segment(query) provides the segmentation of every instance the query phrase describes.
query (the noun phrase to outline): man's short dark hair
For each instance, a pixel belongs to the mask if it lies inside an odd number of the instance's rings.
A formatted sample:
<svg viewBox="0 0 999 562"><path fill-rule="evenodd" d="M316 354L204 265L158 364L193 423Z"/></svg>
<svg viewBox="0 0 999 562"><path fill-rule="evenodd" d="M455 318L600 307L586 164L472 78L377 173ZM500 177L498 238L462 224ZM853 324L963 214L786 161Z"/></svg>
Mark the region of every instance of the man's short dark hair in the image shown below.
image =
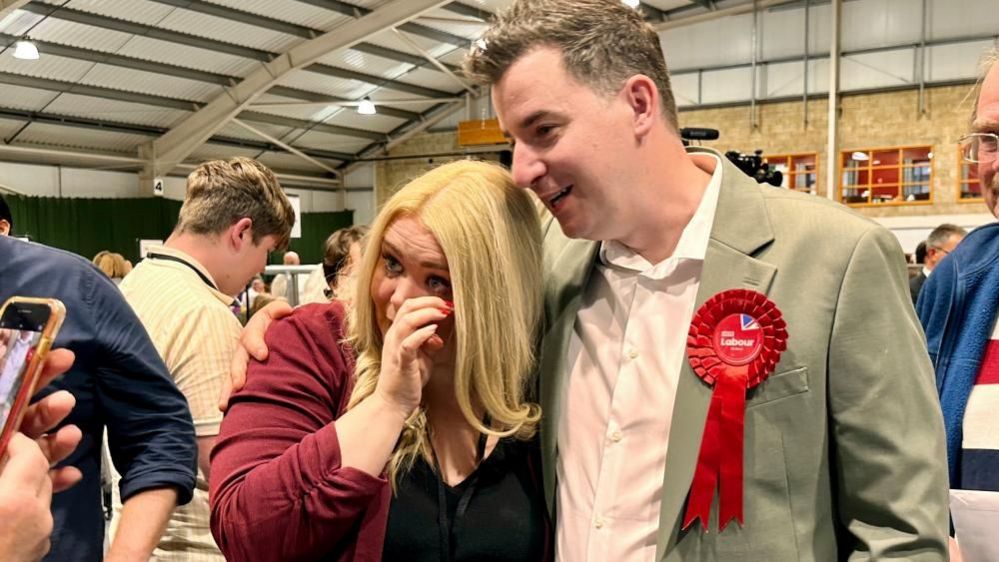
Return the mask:
<svg viewBox="0 0 999 562"><path fill-rule="evenodd" d="M924 264L926 255L927 245L925 240L918 243L914 253L914 259L916 264Z"/></svg>

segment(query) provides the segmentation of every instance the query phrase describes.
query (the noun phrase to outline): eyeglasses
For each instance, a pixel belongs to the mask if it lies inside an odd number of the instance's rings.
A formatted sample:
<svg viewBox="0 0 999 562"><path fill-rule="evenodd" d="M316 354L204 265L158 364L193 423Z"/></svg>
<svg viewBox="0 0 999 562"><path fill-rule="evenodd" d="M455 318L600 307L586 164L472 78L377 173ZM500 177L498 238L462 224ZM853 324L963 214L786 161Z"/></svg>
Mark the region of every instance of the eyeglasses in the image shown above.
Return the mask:
<svg viewBox="0 0 999 562"><path fill-rule="evenodd" d="M996 159L999 152L999 136L992 133L971 133L958 140L961 147L962 154L965 160L971 163L977 163L990 162Z"/></svg>

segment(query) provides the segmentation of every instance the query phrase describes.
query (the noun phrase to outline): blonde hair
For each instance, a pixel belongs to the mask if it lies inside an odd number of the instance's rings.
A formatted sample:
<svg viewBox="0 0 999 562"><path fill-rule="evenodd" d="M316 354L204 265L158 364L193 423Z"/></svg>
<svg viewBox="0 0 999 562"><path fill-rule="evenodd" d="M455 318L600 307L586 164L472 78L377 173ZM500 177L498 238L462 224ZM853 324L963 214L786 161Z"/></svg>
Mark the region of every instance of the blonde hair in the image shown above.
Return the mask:
<svg viewBox="0 0 999 562"><path fill-rule="evenodd" d="M382 255L381 246L387 229L400 217L415 217L436 238L446 257L449 266L455 310L454 316L456 348L454 386L457 402L467 422L480 433L527 440L535 434L541 408L528 400L537 330L541 312L541 234L538 216L527 193L516 187L509 173L496 165L481 162L461 161L439 166L407 184L386 203L373 224L357 273L354 305L349 323L350 341L358 353L355 386L347 409L351 408L373 393L378 380L383 341L369 290ZM432 452L425 408L419 407L411 416L388 463L388 475L394 486L400 476L409 470L418 455L432 463ZM482 407L490 420L488 428L477 416L472 406Z"/></svg>
<svg viewBox="0 0 999 562"><path fill-rule="evenodd" d="M291 230L295 220L293 208L273 172L262 164L249 158L237 157L227 161L216 160L203 163L188 176L185 197L175 229L177 233L190 232L201 235L213 235L220 234L242 218L250 218L252 222L252 238L254 244L259 244L261 238L272 235L278 238L277 250L285 248L289 242Z"/></svg>
<svg viewBox="0 0 999 562"><path fill-rule="evenodd" d="M974 121L977 117L978 107L978 100L980 96L984 81L993 67L999 60L999 47L993 46L983 55L979 64L980 72L975 85L970 94L973 98L972 103L972 110L969 123L973 126Z"/></svg>
<svg viewBox="0 0 999 562"><path fill-rule="evenodd" d="M481 40L484 47L474 46L464 61L464 73L481 84L492 85L499 81L511 65L535 48L552 47L560 50L568 73L583 84L604 95L614 95L632 75L642 74L649 77L658 88L664 120L675 130L679 130L675 98L671 88L669 75L658 34L642 17L640 12L623 4L620 0L517 0L496 18Z"/></svg>
<svg viewBox="0 0 999 562"><path fill-rule="evenodd" d="M110 278L115 279L122 279L132 270L125 258L120 254L104 250L94 256L92 263L106 275Z"/></svg>

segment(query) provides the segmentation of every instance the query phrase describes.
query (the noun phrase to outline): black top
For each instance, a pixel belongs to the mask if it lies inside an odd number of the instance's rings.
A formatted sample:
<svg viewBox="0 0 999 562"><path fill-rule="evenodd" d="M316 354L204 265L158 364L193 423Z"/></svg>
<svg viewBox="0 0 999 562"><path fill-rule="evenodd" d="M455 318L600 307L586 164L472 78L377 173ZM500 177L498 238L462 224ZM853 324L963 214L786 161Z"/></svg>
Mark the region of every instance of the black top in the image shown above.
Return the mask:
<svg viewBox="0 0 999 562"><path fill-rule="evenodd" d="M537 469L536 452L537 444L502 438L493 451L469 477L454 487L442 484L447 510L446 522L450 528L450 556L441 552L439 494L442 483L431 466L421 459L416 461L412 470L400 480L398 492L391 503L382 558L384 562L440 562L444 560L459 562L540 561L546 559L550 537L539 473L531 474ZM467 503L467 507L459 508L459 503Z"/></svg>

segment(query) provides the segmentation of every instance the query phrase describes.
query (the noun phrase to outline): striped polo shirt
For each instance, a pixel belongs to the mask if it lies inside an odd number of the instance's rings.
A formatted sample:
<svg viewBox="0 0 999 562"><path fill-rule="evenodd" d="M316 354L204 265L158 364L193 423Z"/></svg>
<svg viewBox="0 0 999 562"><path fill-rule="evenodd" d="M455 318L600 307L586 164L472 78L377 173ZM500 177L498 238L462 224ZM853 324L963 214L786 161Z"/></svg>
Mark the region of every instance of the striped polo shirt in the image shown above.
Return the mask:
<svg viewBox="0 0 999 562"><path fill-rule="evenodd" d="M209 272L191 256L172 248L157 246L149 249L149 255L123 281L120 288L149 334L177 386L188 400L198 438L218 435L222 416L217 406L224 377L228 376L230 362L239 340L241 325L229 307L234 298L218 290ZM156 562L223 562L224 558L218 549L211 534L207 479L199 467L192 502L175 509L164 534L153 555Z"/></svg>
<svg viewBox="0 0 999 562"><path fill-rule="evenodd" d="M987 345L976 383L969 397L963 421L963 436L961 460L961 488L969 490L999 491L999 322L993 328L991 339Z"/></svg>

